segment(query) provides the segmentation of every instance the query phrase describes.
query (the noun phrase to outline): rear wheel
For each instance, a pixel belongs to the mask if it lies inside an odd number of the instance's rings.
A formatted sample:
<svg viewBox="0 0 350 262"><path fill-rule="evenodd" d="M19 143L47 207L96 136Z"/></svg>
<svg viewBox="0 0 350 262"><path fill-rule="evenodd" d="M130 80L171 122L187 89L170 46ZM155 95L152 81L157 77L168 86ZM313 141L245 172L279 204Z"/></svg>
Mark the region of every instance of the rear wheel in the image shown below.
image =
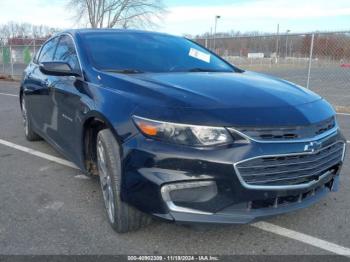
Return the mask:
<svg viewBox="0 0 350 262"><path fill-rule="evenodd" d="M24 130L26 139L29 141L34 141L41 140L41 137L34 132L31 125L30 118L28 118L28 113L26 105L26 100L24 95L22 95L21 101L21 105L23 122Z"/></svg>
<svg viewBox="0 0 350 262"><path fill-rule="evenodd" d="M122 169L121 168L120 149L119 145L110 130L105 129L98 132L97 143L97 163L99 174L101 187L104 201L109 221L114 230L120 233L122 233L136 230L150 223L152 218L124 202L120 199Z"/></svg>

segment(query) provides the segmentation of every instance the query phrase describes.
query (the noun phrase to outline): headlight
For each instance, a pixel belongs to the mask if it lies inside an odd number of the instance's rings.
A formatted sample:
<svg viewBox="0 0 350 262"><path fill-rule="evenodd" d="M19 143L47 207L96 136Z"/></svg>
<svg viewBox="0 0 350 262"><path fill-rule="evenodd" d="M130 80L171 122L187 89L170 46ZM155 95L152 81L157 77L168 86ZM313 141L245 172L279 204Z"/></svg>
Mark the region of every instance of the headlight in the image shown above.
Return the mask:
<svg viewBox="0 0 350 262"><path fill-rule="evenodd" d="M179 124L159 121L147 119L135 116L133 116L134 121L136 125L142 133L146 136L165 141L172 143L195 146L208 146L224 144L228 143L233 142L233 139L229 132L224 128L220 127L213 127Z"/></svg>

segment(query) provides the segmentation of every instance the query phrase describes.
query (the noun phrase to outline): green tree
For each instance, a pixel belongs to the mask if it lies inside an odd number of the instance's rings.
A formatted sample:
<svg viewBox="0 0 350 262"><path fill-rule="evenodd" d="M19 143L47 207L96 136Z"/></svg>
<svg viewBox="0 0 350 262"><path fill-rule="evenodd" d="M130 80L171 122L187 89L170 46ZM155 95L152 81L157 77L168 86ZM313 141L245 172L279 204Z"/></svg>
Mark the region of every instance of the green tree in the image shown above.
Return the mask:
<svg viewBox="0 0 350 262"><path fill-rule="evenodd" d="M31 59L31 54L29 48L30 47L26 47L23 51L24 62L25 64L29 64L32 58Z"/></svg>
<svg viewBox="0 0 350 262"><path fill-rule="evenodd" d="M10 57L11 53L10 55L10 49L8 47L4 47L3 50L3 60L4 64L9 64L11 59Z"/></svg>

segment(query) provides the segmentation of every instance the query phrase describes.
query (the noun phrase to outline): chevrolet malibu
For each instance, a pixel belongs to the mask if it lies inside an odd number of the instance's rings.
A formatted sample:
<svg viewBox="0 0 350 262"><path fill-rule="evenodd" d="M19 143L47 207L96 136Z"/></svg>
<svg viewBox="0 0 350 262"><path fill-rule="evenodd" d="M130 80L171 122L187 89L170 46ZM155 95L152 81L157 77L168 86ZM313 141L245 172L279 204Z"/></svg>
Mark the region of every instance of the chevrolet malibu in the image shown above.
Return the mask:
<svg viewBox="0 0 350 262"><path fill-rule="evenodd" d="M107 217L112 227L119 233L138 229L151 221L151 217L182 223L207 223L236 224L247 223L269 216L296 210L310 205L337 188L346 145L337 123L334 111L328 102L318 95L292 83L261 74L245 71L232 65L213 53L188 39L159 33L123 30L70 30L57 34L45 43L25 70L20 90L20 100L26 138L31 141L43 138L90 176L99 176Z"/></svg>

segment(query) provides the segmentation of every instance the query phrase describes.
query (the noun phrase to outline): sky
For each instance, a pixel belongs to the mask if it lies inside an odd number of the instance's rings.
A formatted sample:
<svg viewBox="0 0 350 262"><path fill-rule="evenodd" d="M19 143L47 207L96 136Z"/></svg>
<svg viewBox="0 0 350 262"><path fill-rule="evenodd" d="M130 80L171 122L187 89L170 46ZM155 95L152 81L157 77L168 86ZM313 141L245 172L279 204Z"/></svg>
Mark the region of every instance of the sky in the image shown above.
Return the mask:
<svg viewBox="0 0 350 262"><path fill-rule="evenodd" d="M168 11L159 26L151 29L154 30L178 35L189 34L195 35L209 32L214 26L214 19L217 14L221 16L216 27L218 32L228 32L232 30L241 32L254 31L272 33L276 32L277 24L280 24L280 31L284 33L287 29L295 33L317 31L335 31L350 30L350 0L229 0L163 0L166 6ZM36 24L42 24L54 27L65 28L75 28L79 26L73 18L74 13L66 5L67 0L0 0L0 24L10 21L25 22Z"/></svg>

